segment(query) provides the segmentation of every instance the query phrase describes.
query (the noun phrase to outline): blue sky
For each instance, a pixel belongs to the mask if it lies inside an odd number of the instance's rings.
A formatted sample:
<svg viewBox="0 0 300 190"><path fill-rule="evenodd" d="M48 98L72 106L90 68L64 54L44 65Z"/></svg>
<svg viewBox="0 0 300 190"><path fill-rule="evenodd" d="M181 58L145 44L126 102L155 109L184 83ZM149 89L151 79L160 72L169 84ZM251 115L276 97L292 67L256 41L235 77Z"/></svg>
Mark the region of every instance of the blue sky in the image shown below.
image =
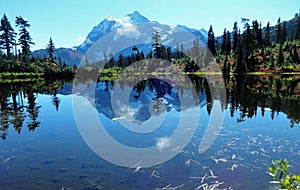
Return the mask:
<svg viewBox="0 0 300 190"><path fill-rule="evenodd" d="M92 0L81 1L77 0L47 0L43 1L33 0L0 0L0 13L1 19L4 13L5 13L13 26L15 17L20 15L31 24L30 32L33 39L36 44L31 49L37 49L44 48L47 44L51 36L57 48L60 47L72 47L80 44L91 30L96 25L106 17L111 16L118 18L128 14L136 10L149 19L172 25L179 24L198 29L203 28L208 29L210 25L213 25L214 32L220 36L225 28L232 30L233 24L236 20L240 24L241 17L249 18L251 20L257 19L265 26L269 20L271 24L275 24L279 16L283 20L287 20L293 18L295 13L299 12L300 6L299 0L204 0L177 0L153 0L149 1L135 0L112 0L108 1Z"/></svg>

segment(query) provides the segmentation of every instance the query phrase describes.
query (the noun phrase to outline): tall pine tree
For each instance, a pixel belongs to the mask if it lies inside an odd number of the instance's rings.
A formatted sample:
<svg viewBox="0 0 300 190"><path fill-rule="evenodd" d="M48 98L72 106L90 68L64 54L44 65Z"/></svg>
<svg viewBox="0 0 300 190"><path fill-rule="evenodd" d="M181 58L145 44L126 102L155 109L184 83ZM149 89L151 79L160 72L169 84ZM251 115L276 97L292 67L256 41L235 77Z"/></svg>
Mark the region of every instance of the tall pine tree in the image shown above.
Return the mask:
<svg viewBox="0 0 300 190"><path fill-rule="evenodd" d="M7 57L10 57L11 53L11 48L12 50L14 43L15 45L15 38L16 32L15 34L14 30L10 24L10 21L9 23L8 19L5 14L1 20L0 31L1 32L0 39L0 46L1 48L6 50L6 53Z"/></svg>
<svg viewBox="0 0 300 190"><path fill-rule="evenodd" d="M265 47L271 46L270 45L270 23L268 22L264 35L264 43Z"/></svg>
<svg viewBox="0 0 300 190"><path fill-rule="evenodd" d="M281 40L283 42L285 42L287 38L288 33L287 35L287 28L285 20L282 25Z"/></svg>
<svg viewBox="0 0 300 190"><path fill-rule="evenodd" d="M257 38L259 45L260 48L264 48L263 43L262 28L262 24L260 23L258 31L258 40Z"/></svg>
<svg viewBox="0 0 300 190"><path fill-rule="evenodd" d="M236 51L238 40L238 29L237 22L234 23L233 32L233 47L232 48L234 52Z"/></svg>
<svg viewBox="0 0 300 190"><path fill-rule="evenodd" d="M280 44L277 60L277 65L278 67L282 67L282 66L284 62L284 58L282 46L283 46L281 42Z"/></svg>
<svg viewBox="0 0 300 190"><path fill-rule="evenodd" d="M252 58L252 55L254 46L253 43L254 42L251 28L248 22L248 19L244 20L241 21L244 22L244 26L245 30L243 34L242 42L243 46L243 52L244 50L243 57L243 63L244 61L246 65L248 70L253 71L254 67L253 63L249 58L250 54Z"/></svg>
<svg viewBox="0 0 300 190"><path fill-rule="evenodd" d="M22 55L24 58L28 58L30 54L30 46L34 44L27 29L29 26L30 28L30 24L27 23L29 22L25 20L20 16L18 17L16 17L16 27L17 25L20 29L19 33L19 37L18 41L22 51Z"/></svg>
<svg viewBox="0 0 300 190"><path fill-rule="evenodd" d="M292 49L292 59L294 63L299 64L300 64L300 61L299 56L297 51L297 47L296 44L293 44Z"/></svg>
<svg viewBox="0 0 300 190"><path fill-rule="evenodd" d="M296 29L295 38L293 39L298 40L300 40L300 17L298 14L297 18L297 22Z"/></svg>
<svg viewBox="0 0 300 190"><path fill-rule="evenodd" d="M49 56L51 62L55 61L54 60L53 53L54 55L55 48L54 44L51 37L50 36L49 44L48 42L47 48L47 52Z"/></svg>
<svg viewBox="0 0 300 190"><path fill-rule="evenodd" d="M282 41L282 32L281 25L281 21L280 16L277 22L276 29L276 42L279 43Z"/></svg>
<svg viewBox="0 0 300 190"><path fill-rule="evenodd" d="M208 32L208 39L207 46L210 51L211 52L213 56L216 56L216 49L215 42L215 38L212 26L211 24Z"/></svg>
<svg viewBox="0 0 300 190"><path fill-rule="evenodd" d="M256 20L252 22L252 29L253 43L252 41L253 45L253 49L257 49L259 46L259 25L257 21L258 20Z"/></svg>
<svg viewBox="0 0 300 190"><path fill-rule="evenodd" d="M155 30L151 37L152 39L152 44L151 44L154 48L154 56L157 58L161 58L161 54L160 41L160 35L158 31L156 30Z"/></svg>
<svg viewBox="0 0 300 190"><path fill-rule="evenodd" d="M229 31L227 31L226 36L226 50L227 56L231 51L231 36Z"/></svg>
<svg viewBox="0 0 300 190"><path fill-rule="evenodd" d="M222 40L221 48L221 52L223 55L226 51L226 43L227 37L226 32L226 28L225 28L223 33Z"/></svg>
<svg viewBox="0 0 300 190"><path fill-rule="evenodd" d="M237 36L237 47L234 55L235 57L236 62L235 65L236 65L235 70L234 72L240 74L245 73L246 71L246 67L244 59L244 53L243 49L242 38L240 32L239 32Z"/></svg>

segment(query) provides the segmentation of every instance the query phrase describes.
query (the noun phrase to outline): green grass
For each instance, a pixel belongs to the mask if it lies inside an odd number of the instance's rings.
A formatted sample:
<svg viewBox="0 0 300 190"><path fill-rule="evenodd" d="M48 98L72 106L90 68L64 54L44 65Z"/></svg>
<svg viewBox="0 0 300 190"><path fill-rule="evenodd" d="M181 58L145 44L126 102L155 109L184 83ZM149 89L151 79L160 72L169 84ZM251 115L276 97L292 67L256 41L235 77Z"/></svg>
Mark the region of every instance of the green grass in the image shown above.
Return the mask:
<svg viewBox="0 0 300 190"><path fill-rule="evenodd" d="M26 72L0 72L0 78L9 77L27 77L38 76L38 77L43 75L42 73Z"/></svg>
<svg viewBox="0 0 300 190"><path fill-rule="evenodd" d="M4 72L0 73L0 83L4 83L21 82L26 82L40 80L43 76L43 74L41 73L35 73L31 72L29 73L23 72L19 73L13 72Z"/></svg>

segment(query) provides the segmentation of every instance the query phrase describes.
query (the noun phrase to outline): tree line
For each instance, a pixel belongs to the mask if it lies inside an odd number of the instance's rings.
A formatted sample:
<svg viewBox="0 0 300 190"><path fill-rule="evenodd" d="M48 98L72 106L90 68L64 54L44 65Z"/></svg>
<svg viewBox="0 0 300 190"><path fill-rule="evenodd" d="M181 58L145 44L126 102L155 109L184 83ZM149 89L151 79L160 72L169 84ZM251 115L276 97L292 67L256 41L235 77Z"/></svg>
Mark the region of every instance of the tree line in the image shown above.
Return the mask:
<svg viewBox="0 0 300 190"><path fill-rule="evenodd" d="M231 32L225 28L222 38L221 43L216 40L214 35L212 25L208 32L208 39L207 46L210 52L215 56L217 61L223 64L222 71L228 72L232 71L236 73L254 72L256 68L260 67L272 69L279 68L284 71L287 70L292 70L296 68L296 65L300 63L297 47L300 39L300 17L297 13L295 17L296 21L296 27L294 27L288 31L286 20L282 23L280 18L279 18L275 27L275 31L271 29L269 21L265 29L262 28L261 23L254 19L251 24L249 19L243 18L241 20L242 25L243 23L242 33L240 28L238 28L238 24L236 21L234 24L232 32ZM275 39L271 39L271 32L275 33ZM229 61L231 58L231 64Z"/></svg>
<svg viewBox="0 0 300 190"><path fill-rule="evenodd" d="M184 49L183 45L177 44L176 50L161 44L159 32L155 31L152 35L152 50L145 53L139 51L138 47L133 46L131 55L125 55L121 54L117 56L109 54L103 53L104 60L100 61L100 65L106 64L104 68L110 68L117 67L124 68L128 66L132 63L147 58L158 58L173 62L187 72L192 72L199 71L200 67L209 67L211 62L217 61L224 72L228 73L232 72L237 73L243 73L256 71L260 69L268 69L270 70L279 68L283 71L295 71L300 61L297 48L300 38L300 16L295 14L296 25L291 31L287 26L287 22L282 22L279 18L274 31L269 22L265 28L256 20L250 22L250 20L245 18L241 19L242 28L239 28L237 22L234 23L232 32L225 28L221 40L217 40L214 34L212 25L208 31L207 48L210 53L203 53L199 47L199 40L194 40L194 46L190 49ZM16 17L15 26L18 27L18 33L16 33L5 14L1 20L0 31L0 48L4 51L0 53L0 67L1 71L22 72L35 72L53 76L66 72L71 75L74 75L77 66L69 67L59 56L58 60L54 55L55 47L51 36L47 47L47 56L44 58L36 58L32 56L30 48L34 43L28 31L30 25L28 21L19 16ZM191 59L182 52L190 52L195 56ZM86 68L96 63L91 64L86 59ZM96 70L100 68L95 67L91 69Z"/></svg>
<svg viewBox="0 0 300 190"><path fill-rule="evenodd" d="M200 46L198 39L194 41L194 47L188 48L178 43L175 49L161 44L160 35L159 31L154 31L151 37L152 41L151 44L152 48L148 53L140 52L137 46L132 47L132 55L125 55L121 54L117 56L104 54L104 60L100 61L94 65L104 65L106 69L115 67L124 68L137 61L147 58L157 58L166 60L176 64L186 72L197 72L204 68L214 67L211 63L216 61L219 65L224 73L236 73L240 74L257 71L273 71L277 72L294 71L298 71L300 60L298 52L300 48L300 16L297 14L293 20L297 22L292 26L285 21L282 23L280 17L275 27L271 27L269 21L265 28L262 28L262 24L256 20L252 21L246 18L241 18L242 29L238 27L238 22L234 22L232 31L225 29L221 39L215 37L212 25L208 30L207 47L208 52ZM189 56L185 55L184 52L188 52ZM89 63L88 66L93 65ZM96 68L96 70L101 68Z"/></svg>
<svg viewBox="0 0 300 190"><path fill-rule="evenodd" d="M18 32L15 31L10 22L5 14L4 14L1 20L0 27L0 49L4 51L0 51L0 72L31 72L38 73L42 75L54 77L65 76L73 76L77 67L70 67L59 57L57 61L55 56L54 58L55 46L51 38L51 36L46 48L47 52L47 56L43 58L36 58L32 56L31 46L35 44L28 30L30 26L29 21L25 20L22 16L17 16L15 20L15 25L18 29Z"/></svg>

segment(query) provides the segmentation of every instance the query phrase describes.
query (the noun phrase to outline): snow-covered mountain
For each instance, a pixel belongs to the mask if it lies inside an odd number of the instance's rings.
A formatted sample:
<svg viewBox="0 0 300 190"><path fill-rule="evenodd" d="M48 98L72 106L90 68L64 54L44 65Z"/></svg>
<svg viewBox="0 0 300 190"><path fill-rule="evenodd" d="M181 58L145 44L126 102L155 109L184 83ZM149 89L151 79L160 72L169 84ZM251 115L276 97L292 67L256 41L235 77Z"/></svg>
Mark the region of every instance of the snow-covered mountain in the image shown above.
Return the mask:
<svg viewBox="0 0 300 190"><path fill-rule="evenodd" d="M177 25L177 27L178 27L189 32L190 32L196 36L198 36L201 40L201 37L204 37L204 39L202 39L205 43L208 36L208 32L203 28L202 28L199 30L192 28L187 27L182 25Z"/></svg>
<svg viewBox="0 0 300 190"><path fill-rule="evenodd" d="M134 12L125 16L121 18L114 18L111 16L106 17L103 21L100 22L97 26L93 27L92 31L90 32L83 43L79 46L76 49L83 53L85 53L89 47L95 43L98 40L105 35L119 28L128 27L131 25L136 24L144 23L146 22L150 22L149 20L136 11L134 11Z"/></svg>
<svg viewBox="0 0 300 190"><path fill-rule="evenodd" d="M175 27L166 24L162 24L156 21L150 21L145 17L138 12L139 11L134 11L134 12L125 16L121 18L114 18L109 16L102 21L96 26L92 30L88 35L84 42L79 46L75 48L84 54L97 40L98 40L109 33L118 29L126 27L134 26L137 31L137 33L141 33L145 32L146 28L142 25L138 25L144 23L149 23L154 31L155 30L159 31L160 33L162 43L168 44L177 34L183 30L191 33L199 38L201 42L206 42L207 38L207 32L203 29L198 30L196 29L185 27L187 26L178 25ZM149 37L149 43L151 40L151 33ZM146 37L141 35L140 37ZM135 37L138 38L138 36Z"/></svg>
<svg viewBox="0 0 300 190"><path fill-rule="evenodd" d="M182 31L188 32L197 37L205 44L207 40L207 31L203 28L199 30L180 25L175 26L171 26L166 24L162 24L156 21L150 21L145 17L137 11L133 12L121 18L115 18L111 16L107 17L103 20L96 26L94 26L90 33L87 36L84 42L80 45L72 49L60 48L55 52L56 56L60 56L65 60L68 65L79 64L78 57L83 57L86 52L100 39L105 36L106 36L114 31L118 30L122 31L122 35L118 36L118 40L124 40L122 41L131 40L132 37L134 37L136 41L145 41L145 37L148 43L140 44L138 48L145 53L151 49L151 35L154 30L160 31L160 39L162 44L173 44L177 42L173 39L178 39L178 36L182 35ZM46 54L42 49L37 52L32 53L36 56L42 56ZM134 26L135 33L132 32L132 30L122 30L122 28L129 28ZM76 55L76 59L71 58L74 55ZM112 39L116 40L116 36ZM143 34L141 35L134 35L136 34ZM106 45L109 46L109 44ZM68 61L71 60L71 62Z"/></svg>

